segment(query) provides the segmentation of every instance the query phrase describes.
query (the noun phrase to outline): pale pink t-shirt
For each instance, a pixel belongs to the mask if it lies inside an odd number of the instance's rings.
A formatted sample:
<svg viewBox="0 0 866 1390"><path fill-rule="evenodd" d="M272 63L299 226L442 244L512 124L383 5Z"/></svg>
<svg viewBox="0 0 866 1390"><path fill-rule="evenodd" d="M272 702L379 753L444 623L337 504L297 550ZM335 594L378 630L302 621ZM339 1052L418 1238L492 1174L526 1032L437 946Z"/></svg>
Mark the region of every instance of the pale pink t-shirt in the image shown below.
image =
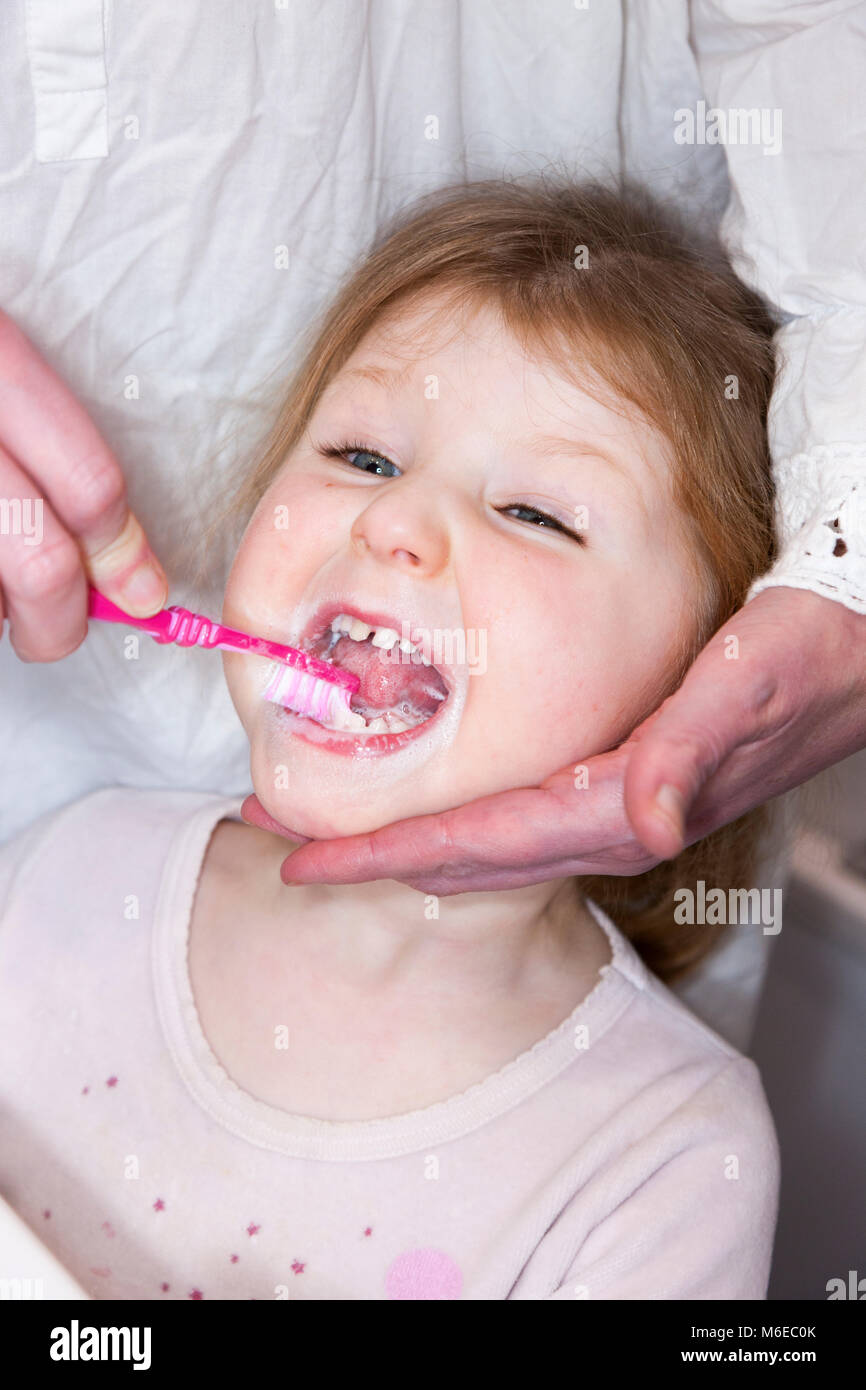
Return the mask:
<svg viewBox="0 0 866 1390"><path fill-rule="evenodd" d="M230 1080L204 1038L191 992L186 957L190 909L207 842L220 818L238 818L240 799L199 792L111 788L52 812L0 849L0 1193L95 1299L299 1299L640 1300L765 1298L778 1202L779 1160L776 1134L756 1066L698 1020L647 970L623 934L593 905L614 953L594 989L562 1024L488 1078L444 1102L386 1119L332 1122L289 1114L257 1100Z"/></svg>

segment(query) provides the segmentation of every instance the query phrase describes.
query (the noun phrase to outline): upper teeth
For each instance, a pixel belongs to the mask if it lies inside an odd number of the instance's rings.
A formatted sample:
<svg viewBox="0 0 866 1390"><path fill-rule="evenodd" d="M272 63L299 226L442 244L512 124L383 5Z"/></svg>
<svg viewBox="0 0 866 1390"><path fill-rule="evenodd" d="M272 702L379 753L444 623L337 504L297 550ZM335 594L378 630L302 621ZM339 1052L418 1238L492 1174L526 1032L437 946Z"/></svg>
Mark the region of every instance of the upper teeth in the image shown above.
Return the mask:
<svg viewBox="0 0 866 1390"><path fill-rule="evenodd" d="M408 655L417 653L423 664L429 665L430 661L424 654L420 644L412 643L406 638L400 638L396 630L388 628L374 628L354 616L346 614L340 614L331 621L331 632L347 635L352 639L359 642L364 641L372 634L372 645L390 651L397 643L402 651Z"/></svg>

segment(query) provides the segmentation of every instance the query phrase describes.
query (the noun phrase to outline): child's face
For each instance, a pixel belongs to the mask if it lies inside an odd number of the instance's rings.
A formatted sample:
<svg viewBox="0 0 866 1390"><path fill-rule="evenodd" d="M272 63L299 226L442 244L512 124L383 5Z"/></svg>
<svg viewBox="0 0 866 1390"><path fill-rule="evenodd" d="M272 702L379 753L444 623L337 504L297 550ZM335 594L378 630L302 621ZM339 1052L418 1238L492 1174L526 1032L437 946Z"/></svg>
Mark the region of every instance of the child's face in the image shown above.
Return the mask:
<svg viewBox="0 0 866 1390"><path fill-rule="evenodd" d="M322 396L303 438L288 456L248 525L229 578L222 621L291 646L307 645L341 611L369 617L374 628L410 632L442 676L396 652L342 638L333 659L357 671L390 673L385 701L392 710L408 696L410 732L370 736L330 733L262 698L271 664L249 656L224 657L231 695L250 739L252 780L259 801L277 821L312 838L340 836L454 806L500 790L537 784L553 772L618 744L647 711L647 698L670 670L678 637L691 621L693 582L669 489L669 445L646 423L602 405L548 365L529 360L490 307L430 323L430 303L370 332ZM351 462L322 454L321 449L346 444ZM391 385L358 374L361 368L389 374ZM581 532L585 544L554 525Z"/></svg>

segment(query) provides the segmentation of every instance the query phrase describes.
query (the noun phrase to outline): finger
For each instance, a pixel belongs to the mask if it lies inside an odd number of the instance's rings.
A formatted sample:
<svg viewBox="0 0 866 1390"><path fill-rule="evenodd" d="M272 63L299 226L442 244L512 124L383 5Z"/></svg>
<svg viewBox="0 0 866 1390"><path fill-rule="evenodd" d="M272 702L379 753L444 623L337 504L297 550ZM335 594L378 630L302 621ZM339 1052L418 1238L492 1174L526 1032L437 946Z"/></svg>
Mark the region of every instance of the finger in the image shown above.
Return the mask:
<svg viewBox="0 0 866 1390"><path fill-rule="evenodd" d="M752 683L753 670L747 662L725 661L723 645L715 640L696 659L680 689L639 730L625 773L625 809L635 833L642 844L665 860L672 858L699 836L689 824L689 814L702 788L736 748L756 735L756 696Z"/></svg>
<svg viewBox="0 0 866 1390"><path fill-rule="evenodd" d="M243 801L240 811L242 819L248 824L268 831L286 838L297 840L305 843L309 841L309 837L303 836L278 822L264 809L256 796L252 794Z"/></svg>
<svg viewBox="0 0 866 1390"><path fill-rule="evenodd" d="M35 496L33 484L0 446L0 575L5 613L10 623L10 640L20 659L28 661L58 660L77 648L87 634L87 589L80 551L43 499Z"/></svg>
<svg viewBox="0 0 866 1390"><path fill-rule="evenodd" d="M85 568L92 584L102 593L134 616L148 616L162 608L167 601L168 583L164 571L151 551L143 530L134 513L124 506L124 516L120 531L102 543L82 535L81 542L85 555Z"/></svg>
<svg viewBox="0 0 866 1390"><path fill-rule="evenodd" d="M471 871L477 867L478 847L472 840L473 811L469 811L463 818L469 825L469 835L459 836L455 841L454 812L417 817L393 823L372 832L343 837L329 841L314 841L295 852L283 867L284 881L294 883L321 881L340 883L355 883L390 877L405 882L426 872L441 878L446 867L453 873Z"/></svg>
<svg viewBox="0 0 866 1390"><path fill-rule="evenodd" d="M312 841L298 850L283 864L282 879L291 884L311 882L353 883L388 877L437 894L515 888L574 874L602 871L599 864L608 864L610 873L640 873L654 862L642 846L636 846L619 797L614 801L608 792L575 791L572 787L524 788L492 795L446 812L407 819L371 832L330 841Z"/></svg>
<svg viewBox="0 0 866 1390"><path fill-rule="evenodd" d="M168 590L166 578L127 502L125 484L120 466L82 405L8 316L0 312L0 441L25 473L38 487L64 529L82 548L91 582L117 604L138 616L149 616L164 604Z"/></svg>

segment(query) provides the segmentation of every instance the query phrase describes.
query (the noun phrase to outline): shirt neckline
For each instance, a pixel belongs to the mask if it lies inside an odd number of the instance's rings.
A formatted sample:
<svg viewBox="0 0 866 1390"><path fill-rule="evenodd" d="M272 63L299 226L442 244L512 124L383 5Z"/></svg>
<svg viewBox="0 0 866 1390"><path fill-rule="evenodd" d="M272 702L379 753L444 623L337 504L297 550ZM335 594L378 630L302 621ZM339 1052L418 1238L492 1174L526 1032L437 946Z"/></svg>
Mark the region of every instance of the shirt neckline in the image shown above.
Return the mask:
<svg viewBox="0 0 866 1390"><path fill-rule="evenodd" d="M204 1035L192 992L188 966L188 941L192 905L208 844L220 819L238 819L243 797L214 797L181 822L168 852L156 902L152 944L152 968L156 1005L167 1047L181 1078L197 1103L221 1126L256 1146L299 1158L338 1161L391 1158L460 1138L519 1104L584 1055L574 1042L575 1027L584 1024L593 1047L632 999L636 988L643 989L649 973L632 945L605 913L587 898L587 906L608 937L613 959L601 968L596 984L565 1020L525 1051L464 1091L424 1108L389 1117L360 1121L327 1120L290 1113L260 1100L237 1085L223 1068Z"/></svg>

